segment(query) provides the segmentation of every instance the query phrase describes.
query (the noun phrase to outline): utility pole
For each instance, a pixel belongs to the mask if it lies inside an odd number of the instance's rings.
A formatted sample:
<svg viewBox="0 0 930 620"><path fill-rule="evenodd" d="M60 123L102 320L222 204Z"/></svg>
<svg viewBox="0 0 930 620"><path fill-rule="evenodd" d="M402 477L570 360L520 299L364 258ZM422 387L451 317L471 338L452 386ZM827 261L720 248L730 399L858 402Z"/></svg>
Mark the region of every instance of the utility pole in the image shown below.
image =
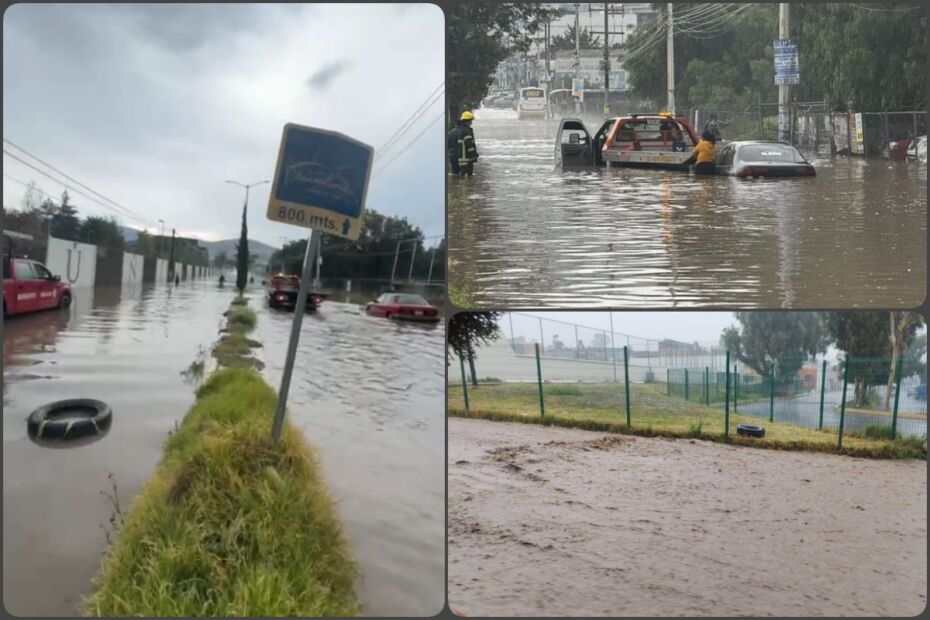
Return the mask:
<svg viewBox="0 0 930 620"><path fill-rule="evenodd" d="M580 4L576 3L575 6L575 37L574 70L574 78L576 81L580 79L580 45L579 22L579 18ZM581 103L577 98L575 101L575 110L576 114L580 114L581 108Z"/></svg>
<svg viewBox="0 0 930 620"><path fill-rule="evenodd" d="M675 113L675 80L674 49L674 40L673 3L667 3L667 107L667 111L674 116Z"/></svg>
<svg viewBox="0 0 930 620"><path fill-rule="evenodd" d="M546 116L547 120L551 118L550 102L551 84L550 61L550 39L551 17L548 17L545 25L545 61L546 83Z"/></svg>
<svg viewBox="0 0 930 620"><path fill-rule="evenodd" d="M392 286L393 284L398 260L399 256L400 247L403 240L399 240L396 245L394 258L390 282Z"/></svg>
<svg viewBox="0 0 930 620"><path fill-rule="evenodd" d="M605 2L604 7L604 52L603 56L604 72L604 87L603 85L604 101L603 109L605 119L610 117L609 96L609 27L608 19L609 15L609 4Z"/></svg>
<svg viewBox="0 0 930 620"><path fill-rule="evenodd" d="M168 280L170 283L174 278L174 273L175 269L174 260L175 238L176 231L173 227L172 231L172 235L169 248Z"/></svg>
<svg viewBox="0 0 930 620"><path fill-rule="evenodd" d="M790 137L790 114L789 110L790 96L790 85L786 84L779 84L778 89L778 127L779 141L788 143ZM787 3L779 3L779 39L786 40L790 38L790 5Z"/></svg>
<svg viewBox="0 0 930 620"><path fill-rule="evenodd" d="M430 262L427 280L427 284L430 284L434 261L435 255L435 247L431 249L430 256Z"/></svg>
<svg viewBox="0 0 930 620"><path fill-rule="evenodd" d="M320 274L322 259L321 253L322 249L322 239L321 242L317 244L317 249L315 259L315 274L313 282L313 286L315 289L319 289L321 285Z"/></svg>
<svg viewBox="0 0 930 620"><path fill-rule="evenodd" d="M414 266L415 259L417 248L418 243L416 239L413 239L413 244L410 265L408 275L408 281L412 281L412 277Z"/></svg>

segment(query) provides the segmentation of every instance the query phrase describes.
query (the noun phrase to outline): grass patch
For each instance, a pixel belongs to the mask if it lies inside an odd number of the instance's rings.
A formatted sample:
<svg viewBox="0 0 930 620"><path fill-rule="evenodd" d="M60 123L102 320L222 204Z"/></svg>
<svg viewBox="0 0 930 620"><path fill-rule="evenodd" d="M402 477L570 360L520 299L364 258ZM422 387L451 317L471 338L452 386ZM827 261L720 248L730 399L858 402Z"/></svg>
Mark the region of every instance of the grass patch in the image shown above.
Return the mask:
<svg viewBox="0 0 930 620"><path fill-rule="evenodd" d="M248 298L241 296L236 296L231 303L232 306L243 306L248 305Z"/></svg>
<svg viewBox="0 0 930 620"><path fill-rule="evenodd" d="M255 326L257 321L257 317L254 311L246 305L233 305L225 314L227 321L227 330L234 331L238 329L245 331L251 331Z"/></svg>
<svg viewBox="0 0 930 620"><path fill-rule="evenodd" d="M725 432L725 412L722 404L708 406L667 395L663 384L631 384L631 427L626 426L625 386L615 383L602 383L562 385L543 384L545 417L541 417L537 383L506 383L469 388L470 412L465 412L461 385L450 385L448 389L449 414L499 420L549 424L594 430L652 436L695 437L770 448L838 452L838 435L835 429L828 428L821 430L752 416L734 411L731 404L729 419L729 438ZM842 453L883 458L926 458L926 447L910 443L847 433L844 437ZM736 426L743 423L762 425L767 431L764 439L737 437Z"/></svg>
<svg viewBox="0 0 930 620"><path fill-rule="evenodd" d="M465 288L461 288L452 284L447 284L447 294L450 302L459 309L466 310L474 308L476 304L475 303L470 292Z"/></svg>
<svg viewBox="0 0 930 620"><path fill-rule="evenodd" d="M263 346L260 342L247 337L246 334L254 329L257 319L255 312L247 306L239 304L235 306L235 302L245 298L237 297L230 308L224 314L227 320L226 325L221 331L222 335L219 341L213 346L212 353L221 367L240 367L256 369L262 369L265 364L251 356L251 349Z"/></svg>
<svg viewBox="0 0 930 620"><path fill-rule="evenodd" d="M258 374L242 367L219 370L199 389L197 402L166 443L164 458L132 504L114 545L110 548L94 581L93 591L82 603L82 613L93 616L152 616L171 617L204 616L346 616L360 612L353 588L356 572L313 454L301 434L286 422L280 442L272 446L269 435L277 396Z"/></svg>
<svg viewBox="0 0 930 620"><path fill-rule="evenodd" d="M872 439L894 439L894 434L893 430L890 426L878 424L871 424L862 429L862 436Z"/></svg>

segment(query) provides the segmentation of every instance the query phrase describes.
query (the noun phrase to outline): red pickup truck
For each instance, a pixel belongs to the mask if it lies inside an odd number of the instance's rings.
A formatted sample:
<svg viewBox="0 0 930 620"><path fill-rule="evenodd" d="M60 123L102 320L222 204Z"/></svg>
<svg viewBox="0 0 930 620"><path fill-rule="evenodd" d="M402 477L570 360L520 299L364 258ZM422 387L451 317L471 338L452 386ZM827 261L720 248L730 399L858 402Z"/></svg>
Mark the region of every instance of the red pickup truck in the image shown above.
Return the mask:
<svg viewBox="0 0 930 620"><path fill-rule="evenodd" d="M51 273L43 264L34 260L3 255L3 310L4 316L38 311L53 308L67 308L72 301L70 285L60 282L60 277Z"/></svg>

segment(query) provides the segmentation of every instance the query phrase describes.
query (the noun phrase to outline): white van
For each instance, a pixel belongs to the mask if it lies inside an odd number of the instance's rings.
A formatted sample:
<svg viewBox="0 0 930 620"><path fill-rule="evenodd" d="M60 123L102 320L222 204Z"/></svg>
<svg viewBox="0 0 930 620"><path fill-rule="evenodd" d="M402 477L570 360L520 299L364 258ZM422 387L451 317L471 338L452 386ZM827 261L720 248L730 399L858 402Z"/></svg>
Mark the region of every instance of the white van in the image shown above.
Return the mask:
<svg viewBox="0 0 930 620"><path fill-rule="evenodd" d="M525 87L520 90L518 104L517 103L518 118L544 118L546 114L546 105L547 99L544 88L536 87Z"/></svg>

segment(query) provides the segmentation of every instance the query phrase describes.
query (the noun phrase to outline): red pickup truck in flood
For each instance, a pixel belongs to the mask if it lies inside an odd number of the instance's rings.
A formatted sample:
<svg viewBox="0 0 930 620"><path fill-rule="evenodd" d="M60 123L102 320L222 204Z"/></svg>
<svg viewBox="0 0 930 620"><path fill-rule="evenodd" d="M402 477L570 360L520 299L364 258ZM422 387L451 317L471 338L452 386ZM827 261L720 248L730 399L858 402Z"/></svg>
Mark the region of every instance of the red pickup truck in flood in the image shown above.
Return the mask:
<svg viewBox="0 0 930 620"><path fill-rule="evenodd" d="M15 258L5 253L3 257L3 316L32 312L54 308L67 308L72 301L70 285L62 283L59 276L53 274L40 262L25 258Z"/></svg>

